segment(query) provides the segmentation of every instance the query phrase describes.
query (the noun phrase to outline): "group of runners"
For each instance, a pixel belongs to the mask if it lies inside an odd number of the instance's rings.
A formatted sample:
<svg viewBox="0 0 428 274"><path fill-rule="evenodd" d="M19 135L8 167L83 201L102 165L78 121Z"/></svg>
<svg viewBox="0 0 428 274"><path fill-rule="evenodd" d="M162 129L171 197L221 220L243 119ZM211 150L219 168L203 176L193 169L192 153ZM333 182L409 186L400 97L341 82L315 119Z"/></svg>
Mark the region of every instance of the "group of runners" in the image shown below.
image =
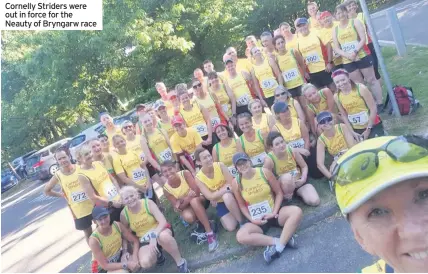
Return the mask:
<svg viewBox="0 0 428 274"><path fill-rule="evenodd" d="M305 204L316 207L320 204L320 197L308 178L328 178L332 191L336 191L339 206L350 220L358 239L374 255L379 247L367 242L358 229L358 218L352 216L362 204L382 190L378 186L390 186L400 181L393 178L384 183L370 178L380 167L369 162L370 168L366 171L360 155L386 152L388 158L376 162L392 161L391 167L413 161L412 170L419 170L418 176L402 176L396 173L403 180L425 177L423 185L427 185L426 170L420 171L427 161L425 146L411 139L387 137L373 138L385 135L378 112L382 105L382 97L374 52L361 13L357 13L356 0L349 0L335 9L335 21L330 11L319 12L317 3L308 2L309 19L299 17L294 24L297 33L292 33L290 24L282 23L274 36L269 32L263 32L258 41L254 35L246 38L246 58L239 58L235 48L228 47L223 57L225 71L216 73L213 63L208 60L203 63L203 69L197 68L190 84L180 83L169 89L160 81L155 86L161 98L152 105L140 104L136 106L138 122L125 121L118 128L109 113L100 113L100 120L106 128L106 133L84 143L77 151L77 164L73 164L66 151L60 150L55 153L60 169L45 186L45 194L66 198L73 215L76 229L83 230L93 256L92 272L109 272L134 271L140 267L147 269L165 262L163 250L170 254L176 263L178 272L189 272L186 260L182 257L174 235L174 229L163 214L163 209L153 185L158 185L173 208L185 224L197 224L205 229L200 242L206 241L210 252L220 246L215 232L215 221L210 219L207 209L213 206L224 230L236 231L236 238L241 245L266 246L263 255L267 264L280 255L286 247L297 248L296 240L293 236L302 218L302 210L290 202L298 196ZM404 144L412 144L416 158L407 158L397 151ZM265 234L272 227L278 227L283 230L278 238ZM61 184L61 192L53 191L55 184ZM403 270L409 269L397 263L393 266ZM380 229L388 221L377 221ZM369 188L361 187L367 179ZM383 262L383 271L390 265ZM92 231L92 222L96 223L96 229Z"/></svg>

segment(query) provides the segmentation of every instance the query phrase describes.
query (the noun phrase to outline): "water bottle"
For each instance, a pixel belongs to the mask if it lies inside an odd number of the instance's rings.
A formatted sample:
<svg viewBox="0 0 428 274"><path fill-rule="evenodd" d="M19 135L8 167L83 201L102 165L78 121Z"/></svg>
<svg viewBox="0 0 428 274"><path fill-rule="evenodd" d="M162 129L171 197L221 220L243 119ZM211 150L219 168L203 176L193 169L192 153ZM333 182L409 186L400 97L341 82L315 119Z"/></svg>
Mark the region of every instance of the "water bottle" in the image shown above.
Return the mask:
<svg viewBox="0 0 428 274"><path fill-rule="evenodd" d="M186 229L189 225L190 224L186 222L182 217L181 215L180 217L179 217L181 221L185 228L186 226Z"/></svg>

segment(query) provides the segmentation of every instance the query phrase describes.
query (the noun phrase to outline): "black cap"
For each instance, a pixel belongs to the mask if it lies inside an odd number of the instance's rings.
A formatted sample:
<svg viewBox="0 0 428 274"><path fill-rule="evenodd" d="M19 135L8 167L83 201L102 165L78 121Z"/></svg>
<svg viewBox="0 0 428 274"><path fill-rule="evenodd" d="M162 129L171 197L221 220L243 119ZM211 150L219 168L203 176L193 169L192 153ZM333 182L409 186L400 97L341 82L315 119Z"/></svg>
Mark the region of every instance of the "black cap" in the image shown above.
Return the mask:
<svg viewBox="0 0 428 274"><path fill-rule="evenodd" d="M248 155L246 153L242 152L239 152L234 154L232 160L235 167L237 163L237 162L241 160L245 160L250 161L250 159Z"/></svg>
<svg viewBox="0 0 428 274"><path fill-rule="evenodd" d="M99 206L95 206L92 211L92 216L94 220L98 220L102 217L110 214L107 208Z"/></svg>
<svg viewBox="0 0 428 274"><path fill-rule="evenodd" d="M331 118L331 119L333 118L331 113L327 111L323 111L319 113L316 118L318 123L323 120L327 118Z"/></svg>
<svg viewBox="0 0 428 274"><path fill-rule="evenodd" d="M277 114L285 112L288 110L288 103L284 102L276 102L273 106L274 113Z"/></svg>

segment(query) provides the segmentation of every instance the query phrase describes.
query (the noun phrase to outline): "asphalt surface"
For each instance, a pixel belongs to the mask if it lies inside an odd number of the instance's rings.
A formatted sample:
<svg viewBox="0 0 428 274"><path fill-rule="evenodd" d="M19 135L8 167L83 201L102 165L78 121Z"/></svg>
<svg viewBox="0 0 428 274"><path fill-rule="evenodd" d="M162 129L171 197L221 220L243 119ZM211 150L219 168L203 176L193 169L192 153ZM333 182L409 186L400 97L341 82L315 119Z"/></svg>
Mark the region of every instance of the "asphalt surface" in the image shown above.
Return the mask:
<svg viewBox="0 0 428 274"><path fill-rule="evenodd" d="M426 26L428 26L428 0L408 0L394 6L396 10L403 36L407 44L415 44L428 45L428 36L426 30ZM391 31L388 26L389 26L388 20L383 10L372 15L371 18L379 40L393 41L393 37Z"/></svg>
<svg viewBox="0 0 428 274"><path fill-rule="evenodd" d="M355 273L360 271L364 267L373 263L374 258L362 250L355 240L347 222L343 217L333 216L301 232L297 237L298 249L290 249L286 248L279 258L267 265L263 258L263 249L258 249L250 252L244 256L221 262L221 263L198 270L198 272L214 272L218 273L243 272L290 272L294 273L315 272L342 272Z"/></svg>

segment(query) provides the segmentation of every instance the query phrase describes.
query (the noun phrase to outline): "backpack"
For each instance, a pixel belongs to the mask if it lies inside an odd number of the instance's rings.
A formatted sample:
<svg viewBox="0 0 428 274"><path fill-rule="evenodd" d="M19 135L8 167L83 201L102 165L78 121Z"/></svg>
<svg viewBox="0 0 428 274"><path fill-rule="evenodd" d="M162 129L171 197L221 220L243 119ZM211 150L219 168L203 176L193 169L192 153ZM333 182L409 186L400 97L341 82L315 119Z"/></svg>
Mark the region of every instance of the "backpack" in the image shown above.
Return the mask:
<svg viewBox="0 0 428 274"><path fill-rule="evenodd" d="M415 99L412 88L400 85L395 85L393 88L394 95L398 105L399 110L401 115L408 115L410 114L417 109L420 105L419 101ZM388 105L390 101L389 93L386 98L386 99L384 110ZM393 105L390 105L388 113L391 115L393 111L392 106Z"/></svg>

